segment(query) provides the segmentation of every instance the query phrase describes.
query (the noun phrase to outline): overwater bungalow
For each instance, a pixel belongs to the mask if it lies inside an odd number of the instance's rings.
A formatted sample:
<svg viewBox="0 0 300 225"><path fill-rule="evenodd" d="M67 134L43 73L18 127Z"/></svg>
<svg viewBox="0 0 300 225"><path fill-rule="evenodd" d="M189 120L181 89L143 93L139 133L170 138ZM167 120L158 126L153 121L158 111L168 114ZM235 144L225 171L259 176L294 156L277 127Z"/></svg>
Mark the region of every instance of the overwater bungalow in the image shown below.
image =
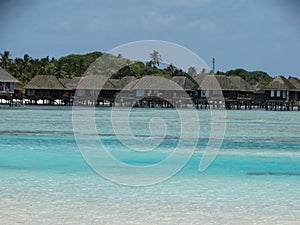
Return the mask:
<svg viewBox="0 0 300 225"><path fill-rule="evenodd" d="M3 96L10 95L14 93L14 87L16 83L19 83L19 81L6 71L2 68L0 66L0 95Z"/></svg>
<svg viewBox="0 0 300 225"><path fill-rule="evenodd" d="M134 100L134 106L139 107L167 107L165 108L174 107L187 107L193 104L190 97L186 93L176 82L160 76L151 75L145 76L131 83L129 86L127 85L128 92L132 91L132 95Z"/></svg>
<svg viewBox="0 0 300 225"><path fill-rule="evenodd" d="M57 104L72 105L75 97L76 101L75 104L84 105L97 105L149 107L190 107L218 109L251 109L255 106L263 107L267 110L292 110L296 107L300 110L300 79L291 76L288 80L281 75L263 87L260 83L253 87L240 77L233 77L222 75L205 74L204 76L198 76L190 78L182 76L169 79L156 75L150 75L137 79L132 76L126 76L121 79L110 79L106 76L102 75L88 75L84 77L77 77L73 79L58 79L52 75L37 75L24 87L26 94L25 103L34 104ZM0 77L1 87L0 91L1 99L8 99L12 94L17 80L1 69Z"/></svg>
<svg viewBox="0 0 300 225"><path fill-rule="evenodd" d="M238 86L237 99L248 99L246 100L252 99L254 91L254 88L247 82L242 78L237 76L232 76L228 77L237 88Z"/></svg>
<svg viewBox="0 0 300 225"><path fill-rule="evenodd" d="M62 100L65 105L72 105L73 103L74 96L79 82L80 82L81 77L76 77L72 79L70 78L59 78L58 80L64 85L65 89L65 91L62 97Z"/></svg>
<svg viewBox="0 0 300 225"><path fill-rule="evenodd" d="M293 103L292 99L296 98L295 97L296 91L296 87L291 83L284 77L282 76L278 76L272 81L264 87L261 89L265 91L266 98L265 105L266 110L288 110L293 109Z"/></svg>
<svg viewBox="0 0 300 225"><path fill-rule="evenodd" d="M235 105L237 105L237 100L239 89L229 78L228 76L222 75L206 75L199 85L198 92L198 98L201 100L196 103L200 104L200 108L205 107L206 109L209 105L210 108L231 108Z"/></svg>
<svg viewBox="0 0 300 225"><path fill-rule="evenodd" d="M111 106L114 102L115 97L118 90L116 86L108 79L108 77L101 75L87 75L80 80L77 87L76 96L76 104L91 105L98 105L107 103Z"/></svg>
<svg viewBox="0 0 300 225"><path fill-rule="evenodd" d="M137 80L134 76L126 76L120 79L111 79L111 82L115 85L117 89L115 101L115 105L118 106L131 106L135 104L135 93L132 89L132 87L136 84Z"/></svg>
<svg viewBox="0 0 300 225"><path fill-rule="evenodd" d="M264 108L265 106L266 99L267 99L265 91L263 89L265 85L263 85L260 81L258 82L254 85L252 86L253 90L253 105L258 107L260 108Z"/></svg>
<svg viewBox="0 0 300 225"><path fill-rule="evenodd" d="M125 88L125 90L130 90L129 86L128 85L132 86L136 81L138 79L133 76L126 76L119 79L110 79L110 80L114 86L115 86L118 91L117 95L118 94L120 93L118 92L123 92Z"/></svg>
<svg viewBox="0 0 300 225"><path fill-rule="evenodd" d="M237 88L238 88L236 100L236 107L238 108L242 108L240 107L244 106L246 110L247 108L251 109L253 104L254 104L255 97L254 92L254 88L247 82L242 78L237 76L232 76L228 77Z"/></svg>
<svg viewBox="0 0 300 225"><path fill-rule="evenodd" d="M294 95L289 99L293 102L292 104L299 107L298 108L299 110L300 102L300 80L298 78L294 77L290 77L288 80L295 88L295 90Z"/></svg>
<svg viewBox="0 0 300 225"><path fill-rule="evenodd" d="M13 95L15 91L15 85L20 82L19 81L6 71L2 68L0 66L0 96L1 102L2 104L4 100L5 102L5 103L12 100Z"/></svg>
<svg viewBox="0 0 300 225"><path fill-rule="evenodd" d="M297 94L293 96L296 97L293 99L297 101L300 100L300 95L299 97L300 91L300 80L298 78L294 77L289 77L288 81L296 88L295 91Z"/></svg>
<svg viewBox="0 0 300 225"><path fill-rule="evenodd" d="M29 104L38 104L39 101L42 101L42 104L62 104L62 99L65 92L65 88L63 84L53 75L36 75L24 87L27 99Z"/></svg>
<svg viewBox="0 0 300 225"><path fill-rule="evenodd" d="M173 78L172 76L172 81L173 81L179 85L191 98L194 98L195 94L195 92L198 88L199 87L198 83L191 78L191 79L187 77L183 76L174 76Z"/></svg>

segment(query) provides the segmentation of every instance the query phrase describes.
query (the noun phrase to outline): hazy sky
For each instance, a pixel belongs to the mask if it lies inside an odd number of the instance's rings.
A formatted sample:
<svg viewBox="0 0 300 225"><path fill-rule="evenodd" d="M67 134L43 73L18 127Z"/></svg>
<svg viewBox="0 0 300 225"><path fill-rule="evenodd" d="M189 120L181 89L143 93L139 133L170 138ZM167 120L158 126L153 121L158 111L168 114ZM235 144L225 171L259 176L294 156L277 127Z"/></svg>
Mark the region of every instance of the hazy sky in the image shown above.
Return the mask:
<svg viewBox="0 0 300 225"><path fill-rule="evenodd" d="M297 0L139 0L19 0L0 0L0 53L8 49L13 57L21 57L26 53L33 57L58 57L73 53L85 53L95 51L107 51L119 45L140 40L161 40L173 42L188 48L201 57L211 67L212 56L216 58L216 69L222 71L238 68L244 68L248 70L263 70L274 76L282 74L288 76L300 76L300 17L297 13L300 9L300 5Z"/></svg>

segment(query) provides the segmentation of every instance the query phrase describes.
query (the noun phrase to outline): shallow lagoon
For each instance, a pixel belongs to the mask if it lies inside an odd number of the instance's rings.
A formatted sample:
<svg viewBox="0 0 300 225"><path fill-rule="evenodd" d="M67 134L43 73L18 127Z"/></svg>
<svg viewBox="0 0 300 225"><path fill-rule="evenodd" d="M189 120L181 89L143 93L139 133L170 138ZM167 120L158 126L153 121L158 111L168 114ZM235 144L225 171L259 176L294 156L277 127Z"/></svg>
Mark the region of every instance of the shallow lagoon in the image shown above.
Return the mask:
<svg viewBox="0 0 300 225"><path fill-rule="evenodd" d="M0 196L0 220L2 224L174 224L297 224L300 219L300 121L299 112L232 111L227 111L226 131L221 150L212 165L202 173L197 170L209 137L211 119L209 111L199 111L201 129L196 151L186 165L174 176L164 182L144 187L125 186L113 183L97 174L84 160L77 146L73 131L71 108L33 107L26 109L1 109L0 136L0 171L1 175ZM178 144L180 126L175 110L143 109L134 109L131 113L131 127L134 133L142 137L150 136L148 123L152 117L159 117L164 119L170 128L158 151L148 152L147 158L125 148L115 135L110 123L110 109L97 108L96 113L97 129L103 143L109 146L110 152L126 163L144 165L156 163L169 155L171 149ZM131 176L124 170L118 170L120 176ZM153 174L143 174L143 176L153 176ZM143 148L143 144L137 147Z"/></svg>

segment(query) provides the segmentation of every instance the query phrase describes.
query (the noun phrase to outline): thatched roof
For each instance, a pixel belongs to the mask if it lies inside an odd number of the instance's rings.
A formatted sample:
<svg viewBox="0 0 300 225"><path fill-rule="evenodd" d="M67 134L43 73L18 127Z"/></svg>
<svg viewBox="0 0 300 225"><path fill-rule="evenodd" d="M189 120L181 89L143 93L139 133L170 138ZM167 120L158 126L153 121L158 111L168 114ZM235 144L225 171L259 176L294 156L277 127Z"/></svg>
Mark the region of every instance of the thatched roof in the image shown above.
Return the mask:
<svg viewBox="0 0 300 225"><path fill-rule="evenodd" d="M0 68L0 82L9 82L18 83L19 81L7 72L1 67Z"/></svg>
<svg viewBox="0 0 300 225"><path fill-rule="evenodd" d="M259 81L259 82L254 85L253 86L254 90L259 91L265 86Z"/></svg>
<svg viewBox="0 0 300 225"><path fill-rule="evenodd" d="M191 77L195 80L194 81L198 84L198 86L202 83L206 76L210 75L208 74L201 74L199 75Z"/></svg>
<svg viewBox="0 0 300 225"><path fill-rule="evenodd" d="M294 77L291 77L287 80L297 89L295 90L300 91L300 80L298 78Z"/></svg>
<svg viewBox="0 0 300 225"><path fill-rule="evenodd" d="M171 79L176 83L183 89L189 91L197 90L198 86L197 84L192 81L188 78L183 76L176 76Z"/></svg>
<svg viewBox="0 0 300 225"><path fill-rule="evenodd" d="M255 93L264 93L264 90L262 90L264 86L260 81L258 82L254 85L252 85L252 88Z"/></svg>
<svg viewBox="0 0 300 225"><path fill-rule="evenodd" d="M207 75L203 80L199 86L199 89L204 90L220 90L220 89L224 91L238 91L239 89L227 76L223 75Z"/></svg>
<svg viewBox="0 0 300 225"><path fill-rule="evenodd" d="M112 84L118 89L119 89L119 87L120 79L109 79Z"/></svg>
<svg viewBox="0 0 300 225"><path fill-rule="evenodd" d="M282 76L279 76L277 77L272 81L264 87L263 86L263 90L292 90L296 89L293 84L290 83L286 78Z"/></svg>
<svg viewBox="0 0 300 225"><path fill-rule="evenodd" d="M229 77L228 77L232 82L235 86L237 86L240 91L245 92L253 92L254 90L254 89L250 84L240 77L238 76L231 76Z"/></svg>
<svg viewBox="0 0 300 225"><path fill-rule="evenodd" d="M115 85L105 76L101 75L88 75L84 77L83 77L78 84L77 89L86 90L115 90L117 89Z"/></svg>
<svg viewBox="0 0 300 225"><path fill-rule="evenodd" d="M163 90L180 91L183 89L177 84L173 81L163 77L157 76L145 76L140 79L137 80L137 81L134 86L133 84L132 90Z"/></svg>
<svg viewBox="0 0 300 225"><path fill-rule="evenodd" d="M131 76L126 76L124 77L120 80L118 88L122 89L126 87L127 85L127 87L131 86L135 84L137 80L135 77Z"/></svg>
<svg viewBox="0 0 300 225"><path fill-rule="evenodd" d="M120 79L110 79L110 80L115 87L119 90L123 90L126 87L127 90L129 86L133 86L136 82L134 81L138 80L133 76L126 76Z"/></svg>
<svg viewBox="0 0 300 225"><path fill-rule="evenodd" d="M32 78L33 79L26 84L28 85L25 85L24 89L35 89L54 90L64 90L65 88L61 82L53 75L36 75L36 76Z"/></svg>
<svg viewBox="0 0 300 225"><path fill-rule="evenodd" d="M127 76L123 77L120 81L119 79L118 85L118 89L121 90L129 91L132 90L132 89L138 81L139 80L132 76Z"/></svg>
<svg viewBox="0 0 300 225"><path fill-rule="evenodd" d="M64 86L67 90L74 90L76 89L81 78L82 77L76 77L72 79L64 78L60 78L59 80Z"/></svg>

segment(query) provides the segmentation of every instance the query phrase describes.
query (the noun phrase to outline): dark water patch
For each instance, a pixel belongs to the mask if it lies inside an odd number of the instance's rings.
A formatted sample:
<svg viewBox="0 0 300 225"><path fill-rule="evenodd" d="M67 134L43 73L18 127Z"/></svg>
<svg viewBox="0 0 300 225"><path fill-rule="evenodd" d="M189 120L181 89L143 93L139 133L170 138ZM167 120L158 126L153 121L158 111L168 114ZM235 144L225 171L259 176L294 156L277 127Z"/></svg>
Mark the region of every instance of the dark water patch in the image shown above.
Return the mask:
<svg viewBox="0 0 300 225"><path fill-rule="evenodd" d="M282 142L262 140L257 140L249 141L241 139L240 141L232 141L224 140L222 144L222 149L235 149L240 150L245 149L252 150L250 149L257 150L262 150L267 149L284 151L286 150L290 151L290 150L298 152L300 148L300 144L299 140L296 142L288 142L286 141Z"/></svg>
<svg viewBox="0 0 300 225"><path fill-rule="evenodd" d="M282 138L274 137L275 138L271 137L260 138L254 137L256 138L246 137L242 137L228 138L224 138L223 142L240 143L240 142L247 143L284 143L300 143L300 138L295 136L296 137L291 136L289 137Z"/></svg>
<svg viewBox="0 0 300 225"><path fill-rule="evenodd" d="M247 175L254 176L300 176L300 172L251 172L247 173Z"/></svg>
<svg viewBox="0 0 300 225"><path fill-rule="evenodd" d="M113 137L114 139L123 138L129 140L133 138L131 137L144 138L156 139L171 140L195 140L194 138L184 137L173 135L159 136L155 136L151 137L150 134L134 134L133 136L125 134L120 134L117 136L113 133L82 133L76 132L78 133L73 133L77 136L84 137ZM208 138L198 138L197 141L207 141L210 139Z"/></svg>
<svg viewBox="0 0 300 225"><path fill-rule="evenodd" d="M73 132L63 131L43 131L39 130L35 131L17 130L3 130L1 131L0 132L0 136L4 136L2 135L9 136L67 136L74 135L74 133Z"/></svg>
<svg viewBox="0 0 300 225"><path fill-rule="evenodd" d="M1 169L8 170L24 170L27 168L18 166L7 165L3 165L5 166L0 166L0 171Z"/></svg>

